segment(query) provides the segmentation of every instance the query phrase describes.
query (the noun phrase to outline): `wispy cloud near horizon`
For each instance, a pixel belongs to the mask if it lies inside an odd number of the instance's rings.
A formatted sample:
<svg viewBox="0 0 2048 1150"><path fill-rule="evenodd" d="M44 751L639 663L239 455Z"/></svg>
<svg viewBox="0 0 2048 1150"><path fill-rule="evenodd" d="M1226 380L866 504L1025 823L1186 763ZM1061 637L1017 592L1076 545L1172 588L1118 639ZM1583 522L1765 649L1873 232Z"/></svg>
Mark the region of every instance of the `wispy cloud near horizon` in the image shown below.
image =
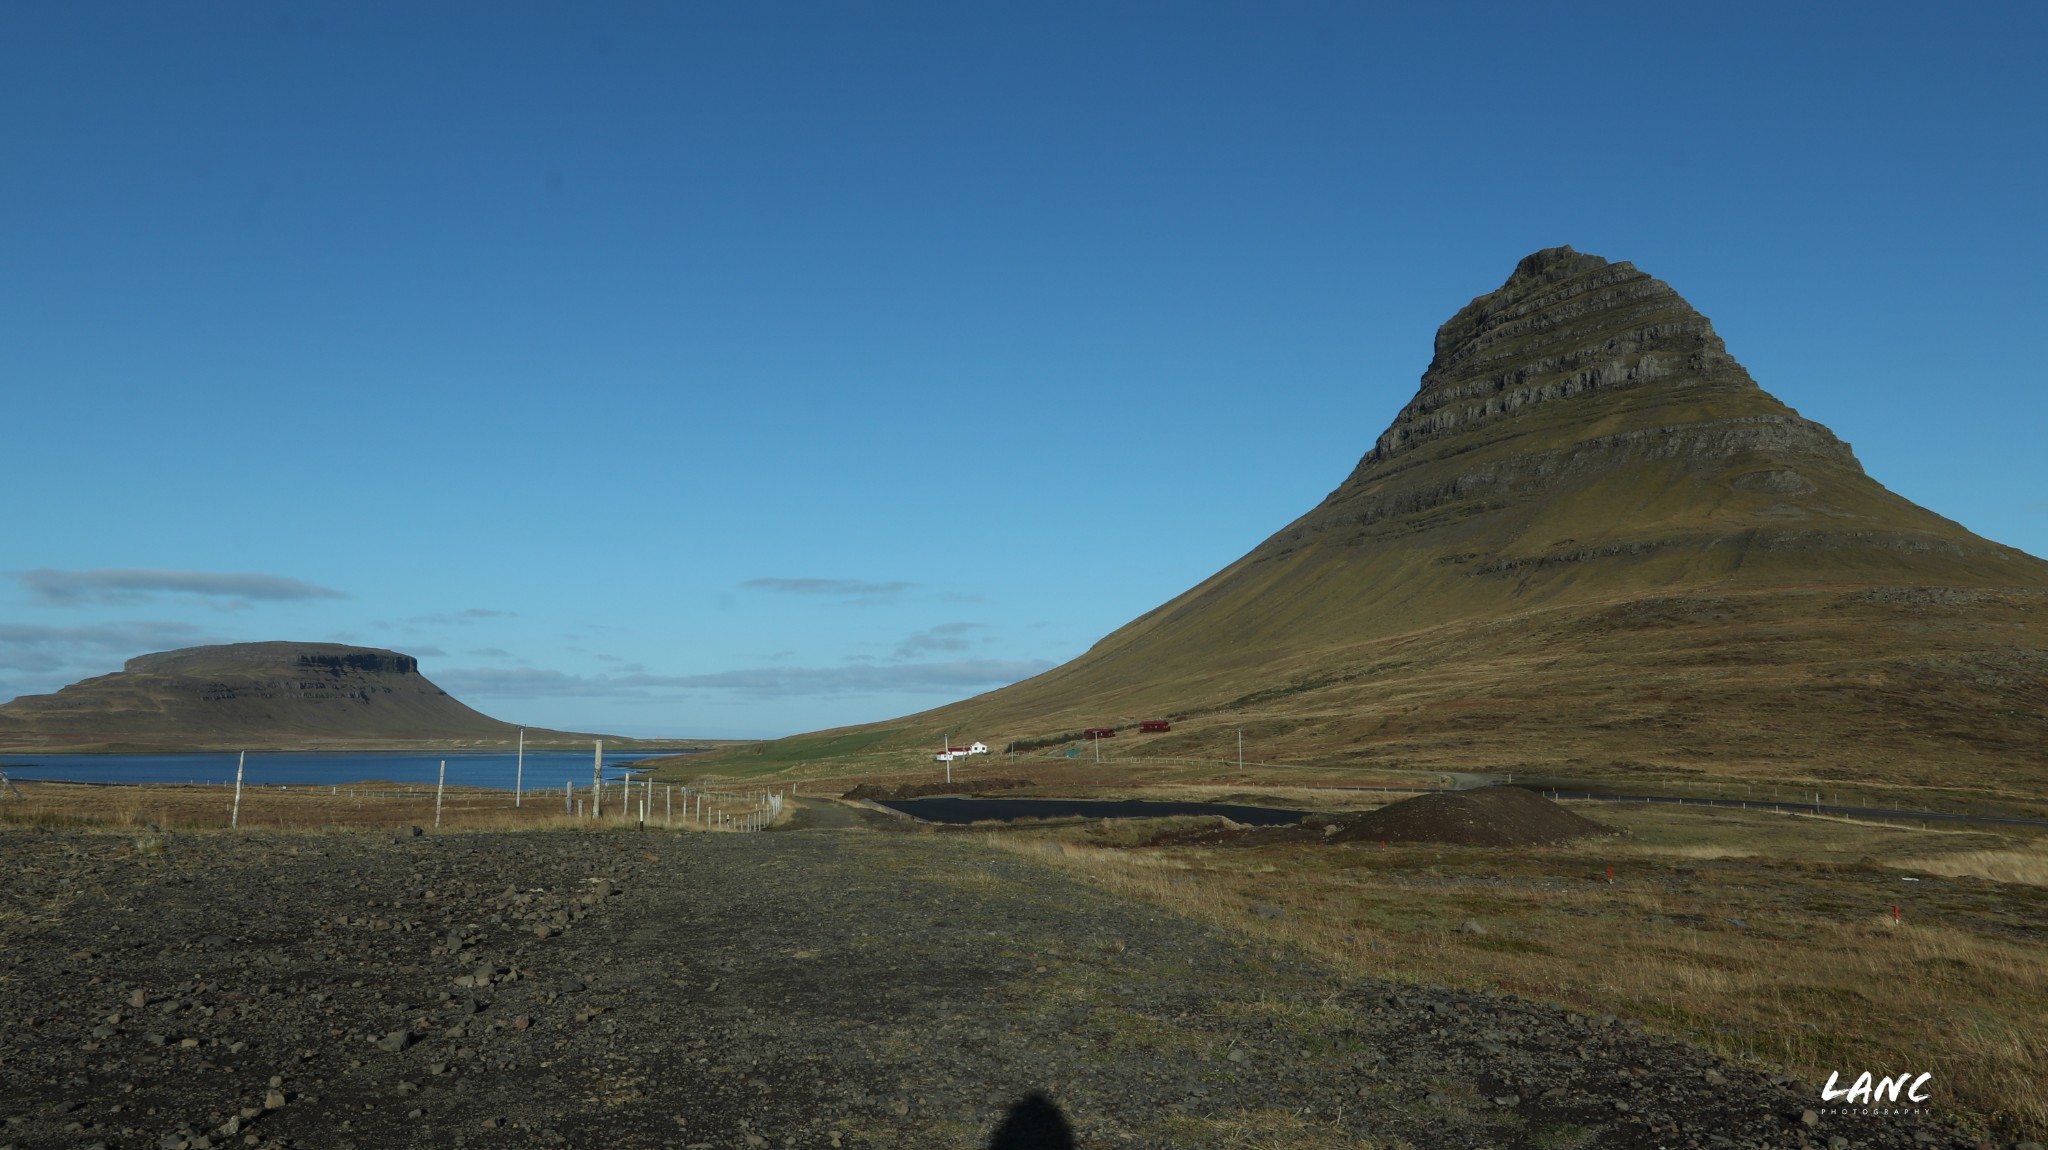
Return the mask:
<svg viewBox="0 0 2048 1150"><path fill-rule="evenodd" d="M72 570L38 568L13 575L40 603L67 606L152 602L160 594L183 594L219 600L225 605L246 605L252 601L291 601L350 598L345 592L278 575L244 572L205 572L139 568Z"/></svg>
<svg viewBox="0 0 2048 1150"><path fill-rule="evenodd" d="M205 638L198 627L180 622L142 621L77 627L60 627L26 624L0 624L0 667L33 672L49 672L95 662L109 664L137 655L222 640ZM106 665L102 674L119 669L117 665Z"/></svg>
<svg viewBox="0 0 2048 1150"><path fill-rule="evenodd" d="M485 697L531 698L546 697L648 698L651 693L645 683L628 683L626 677L572 675L558 670L535 668L473 668L443 669L434 673L431 680L458 698Z"/></svg>
<svg viewBox="0 0 2048 1150"><path fill-rule="evenodd" d="M639 673L585 676L544 669L466 668L436 672L434 682L457 696L542 697L605 697L623 699L663 698L691 691L729 691L764 697L779 697L900 692L930 694L974 692L1012 683L1050 669L1055 664L1040 660L959 660L933 663L863 664L824 668L789 667L759 668L680 676Z"/></svg>
<svg viewBox="0 0 2048 1150"><path fill-rule="evenodd" d="M739 691L759 695L781 696L887 692L945 693L978 690L1007 685L1047 670L1056 664L1040 660L988 660L960 659L946 662L863 664L826 668L787 667L738 670L682 677L675 683L688 687Z"/></svg>
<svg viewBox="0 0 2048 1150"><path fill-rule="evenodd" d="M983 629L981 624L969 622L950 622L936 625L913 634L900 643L895 650L896 659L907 660L923 655L967 650L971 644L967 636L970 632Z"/></svg>
<svg viewBox="0 0 2048 1150"><path fill-rule="evenodd" d="M917 584L905 581L869 581L822 578L786 578L764 577L744 581L739 586L744 589L829 598L857 605L872 605L893 602Z"/></svg>
<svg viewBox="0 0 2048 1150"><path fill-rule="evenodd" d="M481 608L471 608L456 612L436 612L409 617L404 621L410 624L441 626L466 626L482 620L517 618L516 612Z"/></svg>

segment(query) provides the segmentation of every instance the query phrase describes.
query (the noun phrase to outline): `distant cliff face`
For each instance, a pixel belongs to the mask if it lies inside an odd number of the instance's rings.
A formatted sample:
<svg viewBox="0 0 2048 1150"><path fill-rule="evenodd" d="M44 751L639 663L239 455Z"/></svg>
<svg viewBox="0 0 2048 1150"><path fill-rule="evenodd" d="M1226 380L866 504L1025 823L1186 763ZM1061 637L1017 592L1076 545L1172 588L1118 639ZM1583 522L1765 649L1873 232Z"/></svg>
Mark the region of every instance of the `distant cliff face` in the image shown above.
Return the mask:
<svg viewBox="0 0 2048 1150"><path fill-rule="evenodd" d="M293 667L305 671L338 674L351 671L400 675L417 674L417 659L388 650L326 645L286 643L254 643L190 648L139 656L124 663L124 670L131 673L158 674L189 674L203 669L278 668Z"/></svg>
<svg viewBox="0 0 2048 1150"><path fill-rule="evenodd" d="M330 644L271 642L198 647L145 655L129 660L121 672L82 681L50 695L26 696L0 707L0 748L17 750L129 746L159 748L292 748L313 744L338 747L503 739L517 729L466 707L419 674L415 658L389 650Z"/></svg>

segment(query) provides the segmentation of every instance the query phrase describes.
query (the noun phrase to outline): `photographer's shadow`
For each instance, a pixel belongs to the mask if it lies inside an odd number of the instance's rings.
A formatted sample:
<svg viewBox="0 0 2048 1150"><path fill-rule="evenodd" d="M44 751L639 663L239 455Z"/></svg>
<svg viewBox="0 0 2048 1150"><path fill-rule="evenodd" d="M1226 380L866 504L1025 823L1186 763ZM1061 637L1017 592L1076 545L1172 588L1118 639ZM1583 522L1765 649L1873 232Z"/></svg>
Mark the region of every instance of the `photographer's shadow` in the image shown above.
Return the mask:
<svg viewBox="0 0 2048 1150"><path fill-rule="evenodd" d="M1034 1093L1013 1104L988 1141L988 1150L1075 1150L1076 1145L1072 1130L1060 1108L1042 1093Z"/></svg>

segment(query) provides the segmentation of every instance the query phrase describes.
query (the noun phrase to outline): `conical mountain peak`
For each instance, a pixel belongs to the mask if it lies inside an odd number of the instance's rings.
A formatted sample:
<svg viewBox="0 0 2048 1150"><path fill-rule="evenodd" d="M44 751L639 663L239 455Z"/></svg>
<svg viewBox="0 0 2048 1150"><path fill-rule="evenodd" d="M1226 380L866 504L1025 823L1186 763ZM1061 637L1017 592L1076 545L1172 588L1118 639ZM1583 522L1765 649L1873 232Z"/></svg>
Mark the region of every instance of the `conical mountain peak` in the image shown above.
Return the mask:
<svg viewBox="0 0 2048 1150"><path fill-rule="evenodd" d="M1438 330L1432 362L1415 397L1376 442L1375 455L1390 456L1556 400L1601 396L1657 383L1663 392L1702 386L1733 393L1756 393L1754 382L1730 355L1709 321L1666 284L1639 271L1632 264L1579 253L1567 246L1542 250L1523 259L1503 286L1470 302ZM1603 402L1576 406L1589 417L1615 404Z"/></svg>
<svg viewBox="0 0 2048 1150"><path fill-rule="evenodd" d="M1365 761L1459 771L1483 761L1583 771L1590 762L1782 777L1788 763L1894 762L1918 784L1958 772L2048 774L2036 703L2048 686L2048 563L1984 539L1890 492L1864 473L1848 446L1765 391L1729 353L1709 321L1670 287L1632 266L1558 246L1523 258L1503 284L1459 309L1441 328L1420 387L1341 485L1309 512L1197 586L1107 636L1079 658L1035 678L906 722L936 732L973 726L1005 739L1059 742L1063 732L1166 716L1176 724L1144 753L1204 757L1246 732L1272 754L1330 766Z"/></svg>
<svg viewBox="0 0 2048 1150"><path fill-rule="evenodd" d="M1553 282L1576 273L1604 266L1608 263L1603 257L1579 252L1569 245L1539 250L1521 259L1505 287L1511 287L1526 281Z"/></svg>

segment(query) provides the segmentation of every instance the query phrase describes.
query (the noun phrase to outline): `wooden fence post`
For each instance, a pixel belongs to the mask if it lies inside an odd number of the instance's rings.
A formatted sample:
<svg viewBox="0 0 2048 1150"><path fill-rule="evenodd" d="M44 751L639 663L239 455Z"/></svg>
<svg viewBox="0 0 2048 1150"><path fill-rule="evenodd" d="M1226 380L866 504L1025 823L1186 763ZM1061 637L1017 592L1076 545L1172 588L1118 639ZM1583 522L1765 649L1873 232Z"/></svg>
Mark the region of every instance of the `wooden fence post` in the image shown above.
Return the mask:
<svg viewBox="0 0 2048 1150"><path fill-rule="evenodd" d="M238 827L239 811L241 800L246 751L239 753L234 798L231 814L231 829Z"/></svg>

